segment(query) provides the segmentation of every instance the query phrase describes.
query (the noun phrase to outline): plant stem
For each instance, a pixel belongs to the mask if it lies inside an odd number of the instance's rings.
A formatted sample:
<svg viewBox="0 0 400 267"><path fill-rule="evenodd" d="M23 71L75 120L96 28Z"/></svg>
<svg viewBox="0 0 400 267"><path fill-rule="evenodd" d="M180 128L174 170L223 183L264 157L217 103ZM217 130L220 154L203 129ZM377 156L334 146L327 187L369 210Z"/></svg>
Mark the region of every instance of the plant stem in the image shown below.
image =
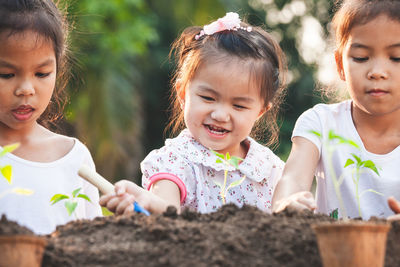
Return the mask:
<svg viewBox="0 0 400 267"><path fill-rule="evenodd" d="M330 174L332 177L332 179L334 187L339 203L339 209L342 215L343 220L348 220L341 195L340 189L340 185L336 176L336 174L333 167L332 160L332 155L333 153L331 149L329 149L328 158L328 165L330 173Z"/></svg>
<svg viewBox="0 0 400 267"><path fill-rule="evenodd" d="M221 190L221 195L223 203L224 204L226 203L225 196L225 192L226 194L225 190L227 182L227 178L228 170L224 170L224 181L223 186Z"/></svg>
<svg viewBox="0 0 400 267"><path fill-rule="evenodd" d="M359 187L359 183L360 175L359 168L356 168L356 180L355 187L356 185L356 190L355 195L356 193L356 199L358 210L359 215L362 219L362 215L360 206L360 202Z"/></svg>

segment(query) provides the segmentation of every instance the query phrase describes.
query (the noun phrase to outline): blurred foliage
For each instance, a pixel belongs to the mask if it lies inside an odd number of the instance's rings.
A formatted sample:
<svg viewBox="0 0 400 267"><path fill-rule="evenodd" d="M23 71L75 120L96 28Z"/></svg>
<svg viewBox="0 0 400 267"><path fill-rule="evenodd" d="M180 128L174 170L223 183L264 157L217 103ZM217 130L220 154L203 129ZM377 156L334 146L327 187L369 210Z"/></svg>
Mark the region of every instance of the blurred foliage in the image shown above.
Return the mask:
<svg viewBox="0 0 400 267"><path fill-rule="evenodd" d="M327 37L327 25L331 17L332 3L327 0L248 0L172 0L168 1L150 0L63 0L68 6L69 19L74 22L71 36L71 48L75 61L73 71L74 78L70 85L71 100L66 113L68 121L73 126L69 133L75 135L87 144L94 158L98 171L113 181L125 178L140 182L139 163L148 152L162 146L166 137L164 129L168 121L168 113L170 82L173 72L173 66L168 57L171 44L184 28L193 25L202 25L207 24L229 11L234 11L245 17L251 24L262 25L278 39L288 59L290 82L286 101L281 118L281 141L276 153L286 160L291 145L290 137L295 121L301 113L322 100L314 92L316 81L317 62L305 58L300 54L301 34L306 21L317 21L322 27L322 39Z"/></svg>

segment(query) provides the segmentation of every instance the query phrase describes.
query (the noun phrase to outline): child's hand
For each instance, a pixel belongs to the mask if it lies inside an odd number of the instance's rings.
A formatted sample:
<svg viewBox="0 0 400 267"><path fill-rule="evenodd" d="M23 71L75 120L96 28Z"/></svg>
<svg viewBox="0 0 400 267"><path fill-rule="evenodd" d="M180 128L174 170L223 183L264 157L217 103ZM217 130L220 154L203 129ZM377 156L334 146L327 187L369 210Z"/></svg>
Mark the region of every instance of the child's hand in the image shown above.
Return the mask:
<svg viewBox="0 0 400 267"><path fill-rule="evenodd" d="M301 191L303 192L298 192L288 197L278 201L277 202L273 210L273 212L280 212L289 207L299 210L303 210L306 209L311 210L315 210L316 208L316 204L313 196L311 192L307 191Z"/></svg>
<svg viewBox="0 0 400 267"><path fill-rule="evenodd" d="M150 193L134 183L126 180L122 180L115 184L115 192L108 194L102 196L99 201L100 205L106 207L111 211L118 215L125 214L130 214L134 213L133 206L134 201L137 201L144 209L149 209L149 205L151 196L147 195Z"/></svg>
<svg viewBox="0 0 400 267"><path fill-rule="evenodd" d="M389 206L395 214L395 215L390 216L386 219L389 220L400 220L400 202L398 201L393 197L389 197L388 200L388 204Z"/></svg>
<svg viewBox="0 0 400 267"><path fill-rule="evenodd" d="M123 180L118 182L114 185L115 191L114 193L107 194L101 197L99 202L101 206L108 207L106 208L118 215L125 214L130 214L134 213L134 209L133 204L136 201L142 207L147 210L151 213L157 213L159 214L165 211L168 206L167 202L163 199L156 195L146 190L132 182L127 180Z"/></svg>

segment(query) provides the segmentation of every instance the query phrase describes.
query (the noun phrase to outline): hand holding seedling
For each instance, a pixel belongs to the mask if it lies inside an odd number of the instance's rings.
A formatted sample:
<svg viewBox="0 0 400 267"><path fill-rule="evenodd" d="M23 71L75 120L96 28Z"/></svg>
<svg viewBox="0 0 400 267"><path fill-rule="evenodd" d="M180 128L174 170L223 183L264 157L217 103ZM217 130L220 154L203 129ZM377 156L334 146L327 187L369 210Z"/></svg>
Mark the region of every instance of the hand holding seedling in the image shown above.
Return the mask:
<svg viewBox="0 0 400 267"><path fill-rule="evenodd" d="M217 157L216 163L220 163L224 165L225 166L224 173L224 181L222 186L219 182L218 182L214 180L213 181L220 189L220 194L222 201L223 204L226 204L226 194L228 190L234 187L238 186L245 180L246 176L244 176L240 179L238 180L233 182L226 187L227 183L228 167L232 166L236 169L238 169L239 162L240 163L243 159L234 156L230 156L229 152L224 155L212 150L211 150Z"/></svg>

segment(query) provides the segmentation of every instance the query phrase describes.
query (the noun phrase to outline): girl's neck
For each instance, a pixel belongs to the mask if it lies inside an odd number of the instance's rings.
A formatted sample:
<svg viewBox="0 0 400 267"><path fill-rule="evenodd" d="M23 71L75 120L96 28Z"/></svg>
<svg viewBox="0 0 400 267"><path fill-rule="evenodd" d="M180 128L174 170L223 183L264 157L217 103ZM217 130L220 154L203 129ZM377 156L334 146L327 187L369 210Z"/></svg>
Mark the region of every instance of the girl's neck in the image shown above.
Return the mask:
<svg viewBox="0 0 400 267"><path fill-rule="evenodd" d="M18 143L17 142L21 144L25 143L29 143L31 140L36 139L37 135L38 136L43 134L40 134L46 132L46 129L37 123L36 123L30 127L28 127L21 129L15 130L17 129L11 129L7 127L2 127L5 125L1 125L0 128L1 135L0 136L0 146L3 146L14 143Z"/></svg>
<svg viewBox="0 0 400 267"><path fill-rule="evenodd" d="M382 115L371 115L364 112L356 108L352 104L352 116L353 122L366 150L372 153L377 154L386 154L392 151L400 145L400 111Z"/></svg>

